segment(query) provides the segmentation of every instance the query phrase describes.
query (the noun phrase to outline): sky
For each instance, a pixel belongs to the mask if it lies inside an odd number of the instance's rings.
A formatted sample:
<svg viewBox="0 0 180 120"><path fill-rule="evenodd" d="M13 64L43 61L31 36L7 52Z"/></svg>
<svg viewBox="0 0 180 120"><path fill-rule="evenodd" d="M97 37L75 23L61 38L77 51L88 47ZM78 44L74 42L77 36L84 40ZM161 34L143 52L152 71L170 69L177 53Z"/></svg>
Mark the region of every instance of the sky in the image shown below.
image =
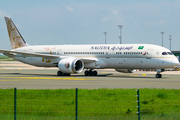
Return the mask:
<svg viewBox="0 0 180 120"><path fill-rule="evenodd" d="M143 43L150 44L154 44L162 46L162 34L159 32L164 32L163 39L163 46L170 49L170 44L169 35L172 35L171 50L180 50L180 0L92 0L88 1L82 0L31 0L27 1L21 0L4 0L0 5L0 49L11 49L10 43L4 18L4 16L12 17L11 18L25 40L29 45L58 45L71 44L75 45L80 44L105 44L105 36L103 32L107 32L106 39L108 44L119 44L120 28L119 30L118 25L123 25L122 32L122 44L138 44Z"/></svg>

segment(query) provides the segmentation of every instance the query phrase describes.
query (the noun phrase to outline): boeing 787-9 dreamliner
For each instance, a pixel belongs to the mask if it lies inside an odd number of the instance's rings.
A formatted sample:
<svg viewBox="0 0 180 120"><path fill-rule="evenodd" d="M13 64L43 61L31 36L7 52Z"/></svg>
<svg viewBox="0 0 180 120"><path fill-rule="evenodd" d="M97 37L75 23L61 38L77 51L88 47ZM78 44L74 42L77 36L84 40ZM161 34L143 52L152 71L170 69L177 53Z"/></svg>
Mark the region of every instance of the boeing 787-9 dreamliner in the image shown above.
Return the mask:
<svg viewBox="0 0 180 120"><path fill-rule="evenodd" d="M103 44L81 45L38 45L34 46L28 45L21 35L13 22L10 17L5 17L7 28L12 49L10 50L0 50L0 52L7 56L24 63L40 67L56 67L60 69L57 73L58 76L68 76L71 74L77 74L81 72L85 69L84 76L95 76L99 73L94 69L114 69L119 72L123 72L130 73L134 72L137 69L156 69L157 73L155 76L157 78L161 78L162 76L160 73L164 71L165 68L171 68L178 65L179 63L178 59L175 57L171 51L163 47L157 45L147 44Z"/></svg>

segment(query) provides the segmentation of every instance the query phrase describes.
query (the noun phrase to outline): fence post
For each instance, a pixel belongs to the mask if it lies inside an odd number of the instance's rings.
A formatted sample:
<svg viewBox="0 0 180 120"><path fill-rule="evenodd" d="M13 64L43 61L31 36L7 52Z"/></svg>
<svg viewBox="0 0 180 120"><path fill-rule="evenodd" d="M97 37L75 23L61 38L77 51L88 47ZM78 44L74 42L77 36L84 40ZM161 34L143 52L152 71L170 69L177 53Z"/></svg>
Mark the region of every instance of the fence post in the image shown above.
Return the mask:
<svg viewBox="0 0 180 120"><path fill-rule="evenodd" d="M78 120L78 88L76 88L76 111L75 116L76 114L76 120Z"/></svg>
<svg viewBox="0 0 180 120"><path fill-rule="evenodd" d="M17 112L16 114L17 110L16 112L17 108L17 101L16 103L17 95L16 88L14 88L14 120L16 120L16 116Z"/></svg>
<svg viewBox="0 0 180 120"><path fill-rule="evenodd" d="M137 105L138 110L137 114L138 112L138 120L142 119L141 118L140 113L140 97L139 90L135 90L137 91L137 103L138 107Z"/></svg>

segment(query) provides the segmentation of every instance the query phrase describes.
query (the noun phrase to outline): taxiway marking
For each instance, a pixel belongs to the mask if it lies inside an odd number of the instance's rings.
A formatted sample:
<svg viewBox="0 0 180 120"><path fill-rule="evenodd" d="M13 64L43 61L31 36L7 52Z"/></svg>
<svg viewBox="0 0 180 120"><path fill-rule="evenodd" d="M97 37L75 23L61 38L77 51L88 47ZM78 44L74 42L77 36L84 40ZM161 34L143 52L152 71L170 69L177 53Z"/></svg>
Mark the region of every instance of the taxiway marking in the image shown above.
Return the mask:
<svg viewBox="0 0 180 120"><path fill-rule="evenodd" d="M22 80L0 80L0 82L6 81L4 82L9 81L24 81Z"/></svg>
<svg viewBox="0 0 180 120"><path fill-rule="evenodd" d="M24 79L48 79L61 80L97 80L95 79L88 78L90 79L86 78L76 78L72 77L66 78L57 78L43 77L2 77L5 78L12 78L19 79L17 78Z"/></svg>

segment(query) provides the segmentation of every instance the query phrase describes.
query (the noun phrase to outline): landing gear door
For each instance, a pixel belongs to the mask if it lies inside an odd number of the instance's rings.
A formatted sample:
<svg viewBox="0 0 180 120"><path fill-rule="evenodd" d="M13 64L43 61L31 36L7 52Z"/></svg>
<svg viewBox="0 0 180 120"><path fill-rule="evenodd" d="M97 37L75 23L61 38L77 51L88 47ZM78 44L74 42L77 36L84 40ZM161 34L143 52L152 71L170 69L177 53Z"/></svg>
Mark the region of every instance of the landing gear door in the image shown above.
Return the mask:
<svg viewBox="0 0 180 120"><path fill-rule="evenodd" d="M146 57L149 58L153 57L152 56L153 49L148 49L146 53Z"/></svg>

